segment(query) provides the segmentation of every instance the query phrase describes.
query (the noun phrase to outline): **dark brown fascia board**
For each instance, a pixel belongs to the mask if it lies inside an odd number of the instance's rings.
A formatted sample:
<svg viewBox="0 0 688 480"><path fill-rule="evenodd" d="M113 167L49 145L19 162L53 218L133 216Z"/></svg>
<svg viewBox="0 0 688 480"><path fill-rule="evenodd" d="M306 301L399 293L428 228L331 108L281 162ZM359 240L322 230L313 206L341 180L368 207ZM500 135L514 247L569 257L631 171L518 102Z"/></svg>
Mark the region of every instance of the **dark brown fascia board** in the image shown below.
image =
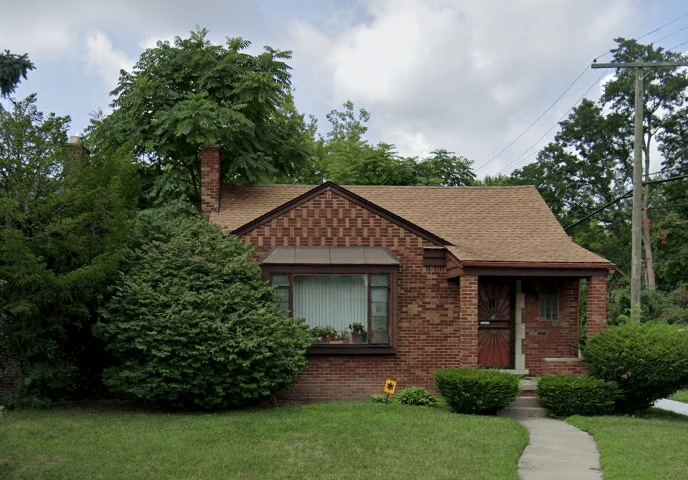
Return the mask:
<svg viewBox="0 0 688 480"><path fill-rule="evenodd" d="M518 276L527 277L531 276L542 277L546 277L550 276L557 277L585 277L602 276L606 277L611 273L606 269L563 268L558 269L532 268L477 268L467 267L463 269L463 275L490 276Z"/></svg>
<svg viewBox="0 0 688 480"><path fill-rule="evenodd" d="M395 214L386 210L379 206L351 192L342 187L331 182L327 182L305 193L236 229L232 233L240 237L267 222L282 215L288 211L314 198L324 192L331 190L350 201L403 228L438 246L451 246L451 243Z"/></svg>
<svg viewBox="0 0 688 480"><path fill-rule="evenodd" d="M479 261L464 261L462 264L464 268L530 268L553 269L612 269L616 266L610 262L606 263L593 263L589 262L585 263L581 262L572 263L540 262L501 262Z"/></svg>

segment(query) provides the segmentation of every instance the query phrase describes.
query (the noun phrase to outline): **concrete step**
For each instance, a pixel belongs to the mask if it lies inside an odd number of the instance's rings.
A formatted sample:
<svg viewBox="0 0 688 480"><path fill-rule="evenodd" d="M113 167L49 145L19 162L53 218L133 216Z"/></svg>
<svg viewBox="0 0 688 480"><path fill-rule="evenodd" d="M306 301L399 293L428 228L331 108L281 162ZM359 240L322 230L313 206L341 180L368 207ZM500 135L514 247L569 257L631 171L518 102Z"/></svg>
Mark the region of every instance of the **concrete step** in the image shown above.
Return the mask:
<svg viewBox="0 0 688 480"><path fill-rule="evenodd" d="M519 397L510 405L496 414L499 416L508 417L517 419L539 417L546 417L549 411L548 409L544 407L533 397Z"/></svg>

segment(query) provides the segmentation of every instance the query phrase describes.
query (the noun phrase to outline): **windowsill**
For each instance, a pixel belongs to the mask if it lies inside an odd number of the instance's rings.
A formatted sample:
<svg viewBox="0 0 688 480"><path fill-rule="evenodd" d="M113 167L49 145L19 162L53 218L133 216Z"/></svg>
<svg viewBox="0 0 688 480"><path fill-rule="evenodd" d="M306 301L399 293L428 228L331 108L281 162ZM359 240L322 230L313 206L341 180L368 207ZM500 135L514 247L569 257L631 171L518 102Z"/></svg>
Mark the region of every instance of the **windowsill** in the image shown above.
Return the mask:
<svg viewBox="0 0 688 480"><path fill-rule="evenodd" d="M307 355L396 355L397 352L395 348L389 345L354 345L356 344L341 345L313 344L306 352Z"/></svg>

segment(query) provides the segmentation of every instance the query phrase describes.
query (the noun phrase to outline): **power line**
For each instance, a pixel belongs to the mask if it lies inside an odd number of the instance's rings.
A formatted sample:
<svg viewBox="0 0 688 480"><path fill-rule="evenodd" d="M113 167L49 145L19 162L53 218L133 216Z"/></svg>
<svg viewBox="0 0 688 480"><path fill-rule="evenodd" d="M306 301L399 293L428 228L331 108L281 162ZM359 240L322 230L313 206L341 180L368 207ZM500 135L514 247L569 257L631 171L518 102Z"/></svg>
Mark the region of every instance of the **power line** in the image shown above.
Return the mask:
<svg viewBox="0 0 688 480"><path fill-rule="evenodd" d="M678 33L687 29L688 29L688 26L685 27L670 34L655 41L652 43L657 43Z"/></svg>
<svg viewBox="0 0 688 480"><path fill-rule="evenodd" d="M499 171L498 174L503 172L505 173L513 165L514 169L521 164L530 157L528 157L520 162L518 162L528 151L534 147L541 141L553 130L559 125L561 121L569 115L569 114L578 104L589 92L593 88L602 80L606 74L602 74L576 101L562 117L541 137L534 143L522 154L513 161Z"/></svg>
<svg viewBox="0 0 688 480"><path fill-rule="evenodd" d="M555 106L558 102L578 81L585 73L589 69L588 65L579 75L553 103L534 121L528 126L524 132L520 134L517 138L510 143L496 155L487 162L481 166L476 169L476 172L486 166L498 157L503 153L531 129L549 110Z"/></svg>
<svg viewBox="0 0 688 480"><path fill-rule="evenodd" d="M521 138L550 110L558 103L561 99L580 79L590 67L588 65L554 102L517 137L488 161L475 169L476 173L500 156ZM674 23L684 17L688 16L688 12L655 29L636 39L636 41L646 37ZM610 54L612 52L606 52L594 58L593 62L600 58ZM557 126L561 119L549 131L534 144L536 144ZM604 75L587 90L586 94L602 79ZM520 156L515 160L518 160L534 146L533 144ZM568 110L567 114L573 109L580 99ZM667 38L682 30L680 30L664 38ZM687 42L677 46L683 46ZM671 50L677 47L672 47Z"/></svg>
<svg viewBox="0 0 688 480"><path fill-rule="evenodd" d="M629 191L598 208L578 221L564 228L565 231L570 229L578 225L589 218L593 216L612 205L624 199L632 196L633 192ZM672 177L665 179L658 180L646 182L641 182L641 185L651 184L658 183L663 183L671 181L680 180L688 178L688 175L680 175L682 176ZM670 208L668 207L653 207L647 209ZM681 204L676 206L682 206Z"/></svg>
<svg viewBox="0 0 688 480"><path fill-rule="evenodd" d="M639 40L648 36L672 24L684 17L688 16L688 13L686 13L669 22L650 32L642 36L637 38L636 40Z"/></svg>

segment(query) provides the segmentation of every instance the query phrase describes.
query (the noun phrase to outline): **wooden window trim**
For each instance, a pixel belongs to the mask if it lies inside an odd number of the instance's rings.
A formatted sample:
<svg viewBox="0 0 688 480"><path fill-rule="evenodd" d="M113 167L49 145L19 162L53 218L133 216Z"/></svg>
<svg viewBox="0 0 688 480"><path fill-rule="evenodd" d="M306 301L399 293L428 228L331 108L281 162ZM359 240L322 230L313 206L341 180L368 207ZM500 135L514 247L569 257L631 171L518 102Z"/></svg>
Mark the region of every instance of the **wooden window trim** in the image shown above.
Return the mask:
<svg viewBox="0 0 688 480"><path fill-rule="evenodd" d="M398 266L364 265L292 265L288 264L282 265L271 264L262 266L262 277L264 281L270 282L272 275L289 275L292 283L290 290L290 314L293 315L293 275L328 275L349 274L353 275L376 274L389 274L389 316L388 320L389 338L389 344L369 344L365 345L351 344L337 345L315 344L308 349L307 355L396 355L396 336L398 317ZM370 300L368 317L370 322Z"/></svg>

